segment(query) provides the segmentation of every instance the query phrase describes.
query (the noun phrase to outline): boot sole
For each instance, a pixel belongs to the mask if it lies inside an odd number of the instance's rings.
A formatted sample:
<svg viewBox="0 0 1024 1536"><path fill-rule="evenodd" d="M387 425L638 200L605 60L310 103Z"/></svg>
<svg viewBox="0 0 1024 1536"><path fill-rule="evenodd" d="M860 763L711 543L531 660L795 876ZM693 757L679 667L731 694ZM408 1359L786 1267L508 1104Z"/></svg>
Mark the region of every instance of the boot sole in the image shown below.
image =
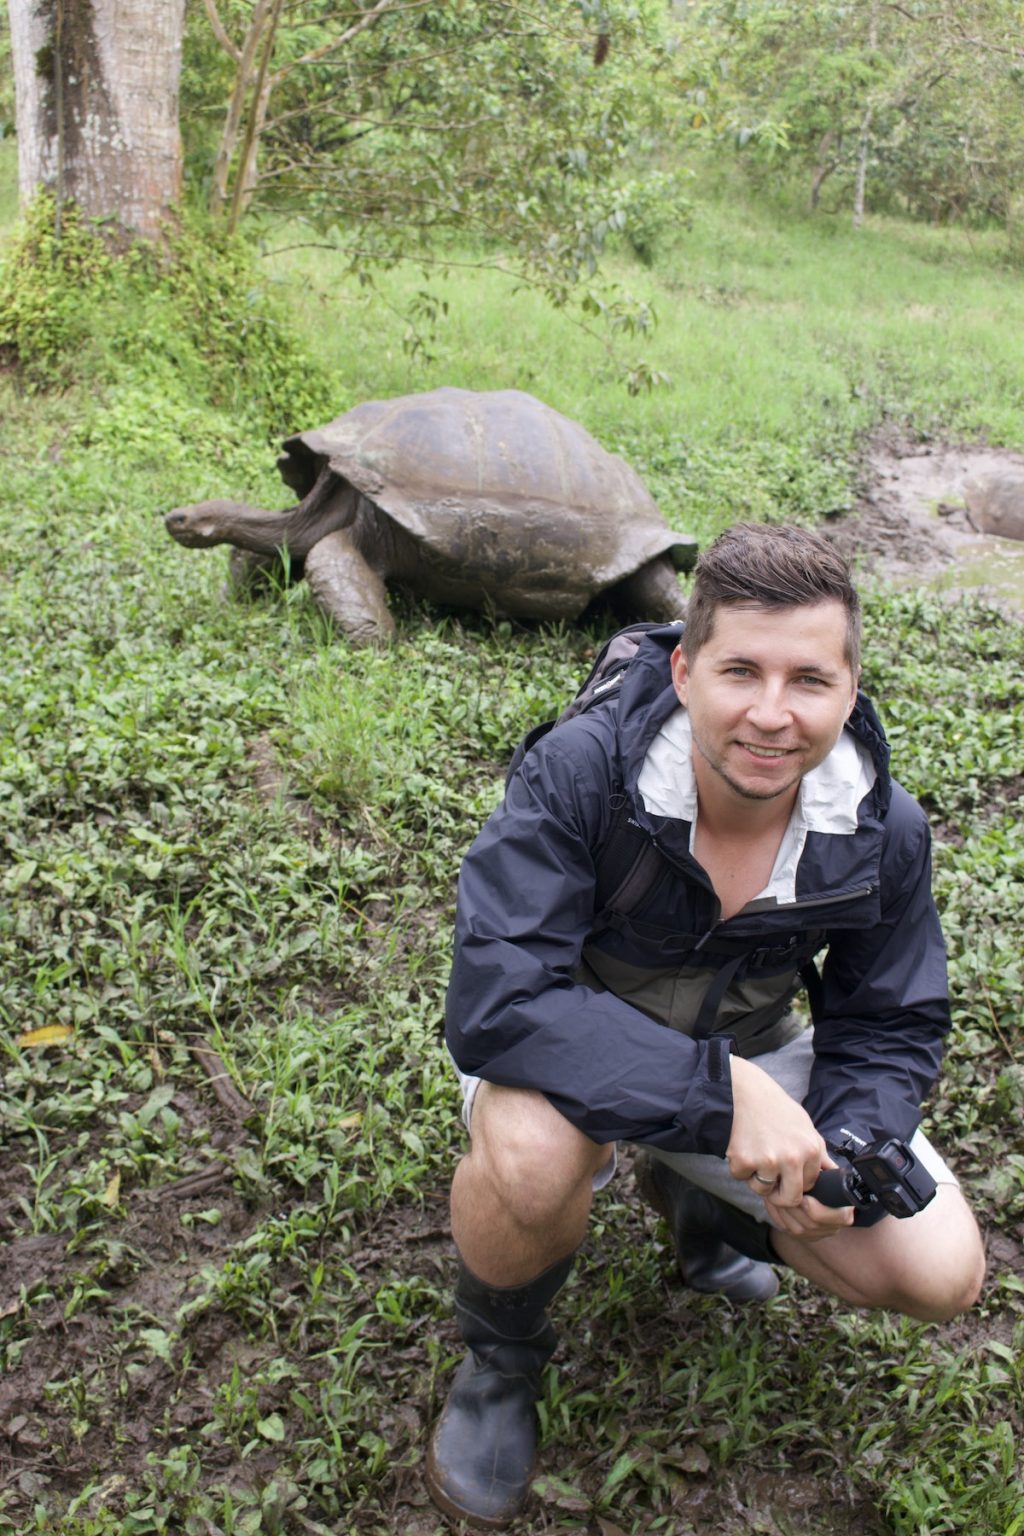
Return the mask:
<svg viewBox="0 0 1024 1536"><path fill-rule="evenodd" d="M433 1443L428 1448L425 1468L424 1481L431 1499L443 1514L475 1529L494 1531L507 1529L508 1525L522 1514L527 1502L525 1497L519 1506L498 1517L493 1517L477 1514L456 1504L444 1490L441 1484L439 1471L434 1458Z"/></svg>

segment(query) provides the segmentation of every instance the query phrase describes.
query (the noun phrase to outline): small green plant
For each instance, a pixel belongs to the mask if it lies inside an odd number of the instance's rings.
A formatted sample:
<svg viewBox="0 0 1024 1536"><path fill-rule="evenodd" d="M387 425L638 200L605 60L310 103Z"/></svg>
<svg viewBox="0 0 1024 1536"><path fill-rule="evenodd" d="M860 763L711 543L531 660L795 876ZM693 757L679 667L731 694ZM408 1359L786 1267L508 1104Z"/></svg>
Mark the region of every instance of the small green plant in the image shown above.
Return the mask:
<svg viewBox="0 0 1024 1536"><path fill-rule="evenodd" d="M20 363L30 384L57 383L68 378L71 358L89 347L91 314L111 298L116 264L100 236L83 221L74 206L65 207L60 236L56 232L53 196L42 191L28 208L19 233L6 250L0 268L0 357Z"/></svg>

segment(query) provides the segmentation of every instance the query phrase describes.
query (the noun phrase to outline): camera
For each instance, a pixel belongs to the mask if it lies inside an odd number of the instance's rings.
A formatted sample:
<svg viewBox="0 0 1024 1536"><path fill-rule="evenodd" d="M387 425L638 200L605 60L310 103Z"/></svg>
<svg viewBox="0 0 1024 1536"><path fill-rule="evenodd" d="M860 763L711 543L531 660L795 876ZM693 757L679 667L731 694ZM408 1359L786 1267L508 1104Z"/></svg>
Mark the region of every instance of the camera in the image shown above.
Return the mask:
<svg viewBox="0 0 1024 1536"><path fill-rule="evenodd" d="M836 1208L850 1205L865 1209L880 1203L888 1214L901 1218L913 1216L925 1208L935 1195L936 1182L905 1143L895 1138L884 1138L868 1145L853 1137L830 1151L847 1159L847 1165L822 1171L810 1193L823 1204Z"/></svg>

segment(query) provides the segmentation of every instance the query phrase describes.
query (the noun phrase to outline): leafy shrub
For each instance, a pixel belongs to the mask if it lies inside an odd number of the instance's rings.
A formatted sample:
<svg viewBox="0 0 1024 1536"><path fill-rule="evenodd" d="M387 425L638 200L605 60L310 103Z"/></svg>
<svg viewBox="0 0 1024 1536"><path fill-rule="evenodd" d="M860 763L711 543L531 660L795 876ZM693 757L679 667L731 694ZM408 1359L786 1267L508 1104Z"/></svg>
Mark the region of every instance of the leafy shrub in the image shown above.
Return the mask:
<svg viewBox="0 0 1024 1536"><path fill-rule="evenodd" d="M170 230L162 248L137 246L115 255L73 205L63 205L58 233L54 199L44 192L32 203L0 267L0 355L15 366L28 390L62 389L82 379L101 387L128 383L142 397L160 395L166 412L178 404L186 415L204 404L246 415L272 437L326 412L331 394L326 376L297 339L283 311L263 287L250 245L189 214Z"/></svg>
<svg viewBox="0 0 1024 1536"><path fill-rule="evenodd" d="M114 261L99 235L85 224L74 206L64 206L58 235L54 199L50 193L42 193L30 206L0 268L0 354L6 363L20 363L25 381L31 386L59 385L66 382L72 359L88 346L90 317L111 294Z"/></svg>

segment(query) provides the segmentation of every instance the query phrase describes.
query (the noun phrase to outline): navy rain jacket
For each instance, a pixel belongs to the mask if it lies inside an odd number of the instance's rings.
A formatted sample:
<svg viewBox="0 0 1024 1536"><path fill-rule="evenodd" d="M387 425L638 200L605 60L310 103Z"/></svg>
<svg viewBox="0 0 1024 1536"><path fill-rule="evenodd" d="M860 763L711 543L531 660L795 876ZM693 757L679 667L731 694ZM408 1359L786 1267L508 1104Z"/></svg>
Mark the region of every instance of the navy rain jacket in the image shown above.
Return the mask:
<svg viewBox="0 0 1024 1536"><path fill-rule="evenodd" d="M837 1144L845 1127L869 1141L887 1134L909 1139L919 1123L921 1102L937 1075L949 1021L944 943L930 890L930 831L920 806L889 776L887 743L870 702L861 694L847 727L869 746L878 779L860 804L858 831L845 836L810 831L798 867L795 903L739 913L723 923L708 876L688 852L690 823L646 813L635 786L649 746L677 702L668 664L679 633L675 625L647 636L615 697L555 729L530 751L464 861L460 875L454 959L447 1000L447 1043L460 1069L498 1084L540 1090L567 1119L597 1143L623 1139L677 1151L725 1155L733 1121L728 1037L691 1039L607 991L596 991L575 979L585 942L612 949L628 963L656 968L672 951L674 934L708 939L703 955L722 939L774 953L807 939L825 954L814 1024L815 1061L805 1107L825 1140ZM595 933L595 859L612 825L612 796L625 790L636 823L659 846L668 870L624 926Z"/></svg>

